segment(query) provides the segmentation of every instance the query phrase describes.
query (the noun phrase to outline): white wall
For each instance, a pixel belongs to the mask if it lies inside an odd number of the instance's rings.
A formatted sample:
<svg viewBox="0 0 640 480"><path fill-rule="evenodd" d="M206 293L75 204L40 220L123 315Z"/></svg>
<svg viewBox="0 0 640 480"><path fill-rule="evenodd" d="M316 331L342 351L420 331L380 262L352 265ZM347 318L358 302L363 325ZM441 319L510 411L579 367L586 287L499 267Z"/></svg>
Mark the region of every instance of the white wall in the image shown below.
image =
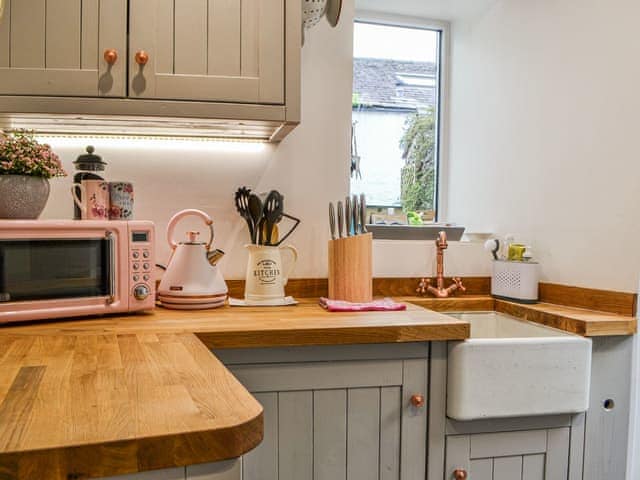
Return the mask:
<svg viewBox="0 0 640 480"><path fill-rule="evenodd" d="M640 159L638 155L638 113L640 109L640 43L637 30L640 6L637 0L537 0L498 0L482 15L452 23L452 51L450 133L450 162L448 172L447 218L464 224L476 231L514 232L520 240L532 243L543 266L543 280L604 289L636 291L640 269Z"/></svg>
<svg viewBox="0 0 640 480"><path fill-rule="evenodd" d="M302 219L301 225L290 241L300 250L300 260L293 277L322 277L327 275L326 244L329 237L327 214L329 201L343 198L349 190L349 178L352 72L352 35L353 1L345 1L339 28L331 29L324 21L308 33L303 51L303 123L279 145L246 145L191 142L91 139L46 139L61 156L67 171L73 172L72 162L87 144L93 144L109 165L105 173L110 180L133 180L136 194L136 218L154 220L160 245L158 261L166 261L168 253L164 232L171 214L185 208L201 208L214 218L216 230L216 246L228 252L221 265L226 278L244 278L246 255L243 245L248 242L248 232L233 205L233 193L238 186L247 185L260 193L275 188L284 193L287 212ZM395 276L432 274L433 246L411 241L408 246L383 242L376 246L375 263L376 275ZM71 178L52 180L52 193L42 218L72 218L72 204L70 193ZM474 247L465 246L457 257L458 274L482 273L484 266L478 272L466 269L474 263L462 261ZM196 223L184 227L197 227Z"/></svg>

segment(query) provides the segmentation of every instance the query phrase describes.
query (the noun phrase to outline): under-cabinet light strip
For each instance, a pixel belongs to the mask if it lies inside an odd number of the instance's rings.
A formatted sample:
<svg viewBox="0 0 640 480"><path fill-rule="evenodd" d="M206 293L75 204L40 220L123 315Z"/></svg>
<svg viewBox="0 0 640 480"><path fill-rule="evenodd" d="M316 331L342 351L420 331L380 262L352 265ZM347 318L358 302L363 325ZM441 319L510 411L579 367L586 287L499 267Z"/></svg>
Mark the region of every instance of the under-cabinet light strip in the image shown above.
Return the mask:
<svg viewBox="0 0 640 480"><path fill-rule="evenodd" d="M211 136L186 136L160 135L144 135L134 134L130 135L108 134L76 134L60 133L41 131L37 131L35 136L50 138L73 139L96 139L119 140L127 140L166 141L189 141L221 143L268 143L268 140L263 138Z"/></svg>

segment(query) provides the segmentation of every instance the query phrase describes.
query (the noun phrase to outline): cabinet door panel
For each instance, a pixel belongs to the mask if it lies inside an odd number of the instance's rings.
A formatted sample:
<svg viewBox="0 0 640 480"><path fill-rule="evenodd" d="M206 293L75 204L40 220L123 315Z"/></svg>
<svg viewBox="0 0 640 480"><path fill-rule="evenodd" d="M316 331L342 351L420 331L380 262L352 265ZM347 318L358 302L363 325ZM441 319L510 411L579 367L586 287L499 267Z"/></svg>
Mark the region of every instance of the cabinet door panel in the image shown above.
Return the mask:
<svg viewBox="0 0 640 480"><path fill-rule="evenodd" d="M522 456L514 456L512 457L500 457L494 459L493 474L493 480L521 480L522 476Z"/></svg>
<svg viewBox="0 0 640 480"><path fill-rule="evenodd" d="M467 470L470 479L477 480L566 480L568 476L568 463L570 440L570 429L566 427L546 429L482 434L448 436L446 440L446 460L445 479L453 478L453 472L457 469Z"/></svg>
<svg viewBox="0 0 640 480"><path fill-rule="evenodd" d="M11 29L10 25L11 11L12 10L10 1L5 1L4 13L0 20L0 71L3 71L10 66L10 47Z"/></svg>
<svg viewBox="0 0 640 480"><path fill-rule="evenodd" d="M314 392L313 426L314 466L314 480L333 480L346 478L347 453L347 390L342 389L338 390L323 390Z"/></svg>
<svg viewBox="0 0 640 480"><path fill-rule="evenodd" d="M278 393L273 392L271 393L254 393L256 400L263 406L263 441L253 450L243 457L242 471L244 480L278 480Z"/></svg>
<svg viewBox="0 0 640 480"><path fill-rule="evenodd" d="M16 68L44 68L45 64L46 0L12 0L11 5L10 15L6 17L10 22L10 41L11 55L10 59L11 65Z"/></svg>
<svg viewBox="0 0 640 480"><path fill-rule="evenodd" d="M295 392L282 392L278 393L279 401L279 414L278 418L279 438L279 480L313 480L313 391L297 391Z"/></svg>
<svg viewBox="0 0 640 480"><path fill-rule="evenodd" d="M91 96L125 96L126 34L126 0L6 0L5 13L0 23L0 95ZM102 57L104 49L114 49L121 55L114 65L109 66Z"/></svg>
<svg viewBox="0 0 640 480"><path fill-rule="evenodd" d="M212 463L186 466L186 471L185 480L241 480L241 462L235 458L231 460L223 461Z"/></svg>
<svg viewBox="0 0 640 480"><path fill-rule="evenodd" d="M64 69L81 69L81 35L82 15L81 0L46 0L46 11L45 42L46 47L45 56L45 66L49 68Z"/></svg>
<svg viewBox="0 0 640 480"><path fill-rule="evenodd" d="M522 480L544 480L545 470L545 454L538 454L536 455L527 455L523 457L523 475Z"/></svg>
<svg viewBox="0 0 640 480"><path fill-rule="evenodd" d="M419 409L410 405L411 394L426 394L426 360L393 360L379 361L362 361L290 363L231 366L231 370L250 391L258 391L256 397L264 406L265 438L262 444L243 458L243 480L305 479L322 480L400 480L424 480L426 457L426 415ZM265 392L270 384L279 386L278 392ZM277 457L277 468L273 467Z"/></svg>
<svg viewBox="0 0 640 480"><path fill-rule="evenodd" d="M469 474L470 478L477 480L493 480L493 459L478 459L470 461Z"/></svg>
<svg viewBox="0 0 640 480"><path fill-rule="evenodd" d="M402 480L423 480L426 476L426 457L427 407L414 407L411 403L411 397L415 394L426 396L427 389L428 367L427 362L415 358L415 360L404 360L402 402L403 403L401 457L402 472L401 476Z"/></svg>
<svg viewBox="0 0 640 480"><path fill-rule="evenodd" d="M208 36L207 51L207 68L205 72L210 75L233 76L241 76L241 51L243 46L241 42L242 19L241 12L244 1L240 2L236 0L215 0L211 5L213 11L208 19L208 30L212 34ZM253 4L254 11L243 10L245 15L253 16L258 13L259 5ZM260 48L253 45L254 50L248 55L255 55Z"/></svg>
<svg viewBox="0 0 640 480"><path fill-rule="evenodd" d="M275 104L284 104L284 0L184 0L177 2L170 0L130 0L130 80L131 84L130 95L135 98L149 98ZM149 61L143 68L134 62L135 53L142 50L149 54Z"/></svg>
<svg viewBox="0 0 640 480"><path fill-rule="evenodd" d="M379 430L380 408L380 390L376 388L366 388L362 389L351 389L348 394L348 429L347 460L347 479L367 479L378 478L379 460Z"/></svg>
<svg viewBox="0 0 640 480"><path fill-rule="evenodd" d="M398 480L400 477L400 457L401 435L402 403L402 389L399 387L382 387L380 394L380 480Z"/></svg>

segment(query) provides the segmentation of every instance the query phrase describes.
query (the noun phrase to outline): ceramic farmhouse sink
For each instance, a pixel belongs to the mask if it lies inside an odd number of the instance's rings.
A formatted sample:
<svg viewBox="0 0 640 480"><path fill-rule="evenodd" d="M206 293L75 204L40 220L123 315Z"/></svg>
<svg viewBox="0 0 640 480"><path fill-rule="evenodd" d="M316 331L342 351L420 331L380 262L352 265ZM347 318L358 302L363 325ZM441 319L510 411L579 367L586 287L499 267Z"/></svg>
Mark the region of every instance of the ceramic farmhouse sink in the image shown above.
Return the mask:
<svg viewBox="0 0 640 480"><path fill-rule="evenodd" d="M449 343L447 413L449 417L458 420L545 415L582 412L588 409L591 363L591 340L496 312L475 312L469 313L451 314L456 317L471 322L471 334L469 340Z"/></svg>

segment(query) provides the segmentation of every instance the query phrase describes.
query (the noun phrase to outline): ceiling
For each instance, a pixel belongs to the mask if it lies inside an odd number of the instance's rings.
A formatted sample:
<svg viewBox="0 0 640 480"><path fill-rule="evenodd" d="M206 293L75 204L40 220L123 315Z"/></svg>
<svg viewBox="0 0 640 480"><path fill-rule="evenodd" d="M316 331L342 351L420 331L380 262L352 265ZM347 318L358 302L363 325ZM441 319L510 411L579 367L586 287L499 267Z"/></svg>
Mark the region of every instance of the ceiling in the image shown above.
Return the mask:
<svg viewBox="0 0 640 480"><path fill-rule="evenodd" d="M387 0L355 0L356 9L360 11L368 11L415 17L427 18L433 20L443 20L452 21L475 16L487 9L498 0Z"/></svg>

